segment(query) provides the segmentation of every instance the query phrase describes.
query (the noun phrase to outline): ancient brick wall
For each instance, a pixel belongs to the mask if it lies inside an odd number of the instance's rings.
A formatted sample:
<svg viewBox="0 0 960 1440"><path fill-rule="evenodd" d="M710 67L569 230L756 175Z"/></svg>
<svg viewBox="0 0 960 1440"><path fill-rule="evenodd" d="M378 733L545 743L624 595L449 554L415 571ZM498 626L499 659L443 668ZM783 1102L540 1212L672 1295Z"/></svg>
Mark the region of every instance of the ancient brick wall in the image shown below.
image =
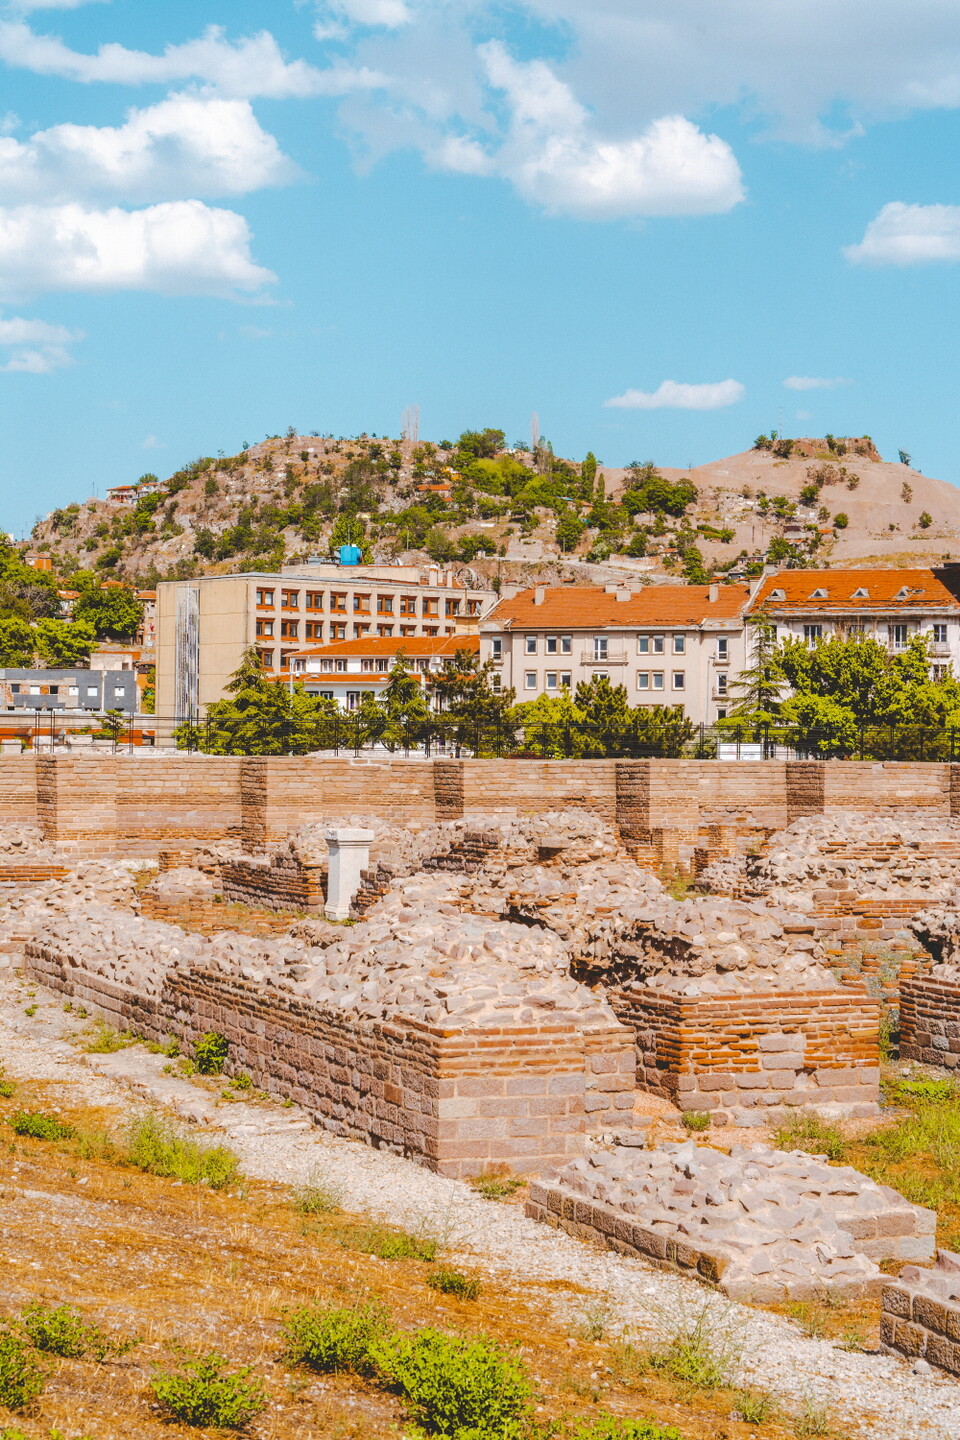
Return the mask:
<svg viewBox="0 0 960 1440"><path fill-rule="evenodd" d="M280 910L306 910L316 913L321 912L325 902L326 865L303 865L293 854L272 856L268 861L245 857L221 860L219 869L223 894L227 899L248 905Z"/></svg>
<svg viewBox="0 0 960 1440"><path fill-rule="evenodd" d="M244 905L229 905L209 899L195 899L167 902L145 893L141 898L141 913L146 918L161 921L208 937L226 930L253 936L270 937L284 934L297 917L290 913L283 913L272 908L260 908Z"/></svg>
<svg viewBox="0 0 960 1440"><path fill-rule="evenodd" d="M635 1053L631 1033L618 1025L581 1030L571 1024L544 1024L473 1030L441 1029L402 1019L378 1022L311 1005L295 996L270 993L244 981L202 971L173 975L160 998L145 997L92 973L66 967L37 940L26 945L25 969L40 982L78 1000L116 1025L158 1042L175 1035L190 1048L203 1033L216 1030L231 1042L226 1074L248 1073L260 1088L303 1105L325 1129L402 1153L446 1175L462 1177L502 1163L523 1174L560 1164L582 1152L586 1135L614 1127L629 1128L634 1097Z"/></svg>
<svg viewBox="0 0 960 1440"><path fill-rule="evenodd" d="M638 1044L637 1084L671 1100L684 1111L709 1111L715 1123L759 1124L784 1107L831 1104L853 1107L852 1114L877 1104L879 1080L879 1004L861 990L685 997L656 992L612 991L608 999L621 1021L634 1030Z"/></svg>
<svg viewBox="0 0 960 1440"><path fill-rule="evenodd" d="M900 1057L954 1069L960 1064L960 986L929 978L921 977L905 981L900 989Z"/></svg>
<svg viewBox="0 0 960 1440"><path fill-rule="evenodd" d="M29 754L17 756L3 755L0 759L0 815L4 823L25 823L36 825L41 823L38 813L38 757Z"/></svg>

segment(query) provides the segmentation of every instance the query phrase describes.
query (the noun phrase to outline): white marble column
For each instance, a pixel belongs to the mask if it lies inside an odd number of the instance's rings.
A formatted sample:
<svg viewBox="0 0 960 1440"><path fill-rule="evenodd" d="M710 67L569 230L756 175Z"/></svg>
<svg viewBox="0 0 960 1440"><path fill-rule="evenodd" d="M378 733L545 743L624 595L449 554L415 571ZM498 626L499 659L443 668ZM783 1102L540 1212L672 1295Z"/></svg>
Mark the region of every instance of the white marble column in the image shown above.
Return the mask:
<svg viewBox="0 0 960 1440"><path fill-rule="evenodd" d="M325 915L328 920L341 921L349 918L351 905L360 885L361 872L368 866L370 845L375 837L375 832L367 829L337 828L324 832L329 854L327 892Z"/></svg>

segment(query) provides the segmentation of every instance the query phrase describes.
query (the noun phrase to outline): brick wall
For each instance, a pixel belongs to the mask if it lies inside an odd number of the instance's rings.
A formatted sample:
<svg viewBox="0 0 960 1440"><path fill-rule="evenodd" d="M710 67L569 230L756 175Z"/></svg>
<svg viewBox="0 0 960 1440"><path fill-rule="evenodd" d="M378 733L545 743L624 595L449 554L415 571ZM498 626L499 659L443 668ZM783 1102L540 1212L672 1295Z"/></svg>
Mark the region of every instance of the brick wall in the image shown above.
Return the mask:
<svg viewBox="0 0 960 1440"><path fill-rule="evenodd" d="M619 1019L635 1031L638 1054L637 1084L671 1100L684 1111L710 1111L714 1123L757 1125L790 1107L831 1104L852 1107L849 1113L872 1113L879 1099L879 1004L861 990L840 990L703 997L680 997L659 992L611 991L608 998Z"/></svg>
<svg viewBox="0 0 960 1440"><path fill-rule="evenodd" d="M928 978L918 978L904 981L900 990L900 1057L954 1069L960 1064L960 986Z"/></svg>
<svg viewBox="0 0 960 1440"><path fill-rule="evenodd" d="M286 933L296 917L289 913L284 914L269 907L261 909L244 905L227 905L208 899L196 899L174 902L164 902L151 895L143 895L141 899L141 913L146 918L161 921L208 937L226 930L259 937L272 937Z"/></svg>
<svg viewBox="0 0 960 1440"><path fill-rule="evenodd" d="M460 1178L502 1163L523 1174L563 1163L581 1152L588 1134L629 1125L634 1098L635 1051L629 1031L616 1025L581 1030L570 1024L511 1026L479 1030L442 1029L403 1019L379 1022L312 1005L294 996L270 993L244 981L204 971L172 975L160 999L145 998L98 975L66 966L36 940L25 949L25 969L40 982L78 1000L113 1023L159 1041L174 1035L190 1048L204 1032L217 1031L231 1041L226 1073L248 1073L260 1088L303 1105L326 1130L399 1152L443 1174Z"/></svg>
<svg viewBox="0 0 960 1440"><path fill-rule="evenodd" d="M326 864L305 866L290 854L273 856L268 860L246 857L222 860L219 869L223 894L227 899L249 905L281 910L306 910L316 913L322 912L325 903Z"/></svg>

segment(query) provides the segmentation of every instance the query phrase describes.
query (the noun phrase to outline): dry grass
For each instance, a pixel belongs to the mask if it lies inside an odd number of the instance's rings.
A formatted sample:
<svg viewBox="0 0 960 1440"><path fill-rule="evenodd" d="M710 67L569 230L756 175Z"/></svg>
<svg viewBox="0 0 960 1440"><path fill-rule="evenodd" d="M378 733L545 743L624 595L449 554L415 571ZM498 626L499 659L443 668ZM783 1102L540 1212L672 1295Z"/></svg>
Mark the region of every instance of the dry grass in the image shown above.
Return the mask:
<svg viewBox="0 0 960 1440"><path fill-rule="evenodd" d="M398 1400L355 1377L294 1372L281 1363L280 1319L285 1309L313 1302L335 1305L376 1298L399 1324L487 1334L503 1345L518 1345L537 1383L540 1422L596 1415L598 1409L623 1416L647 1415L677 1427L686 1440L785 1440L793 1431L772 1422L748 1426L733 1418L737 1393L725 1390L691 1396L669 1377L645 1365L619 1365L616 1338L571 1340L571 1330L546 1318L545 1291L584 1292L577 1286L486 1283L470 1302L431 1288L428 1261L378 1259L350 1247L351 1238L369 1221L337 1213L303 1214L285 1187L253 1181L219 1194L120 1167L102 1158L78 1159L75 1142L50 1143L16 1136L4 1126L0 1131L0 1196L5 1224L0 1249L6 1277L0 1315L13 1315L30 1301L73 1304L112 1336L140 1335L142 1344L115 1362L56 1360L51 1380L31 1416L13 1417L0 1410L0 1427L18 1425L31 1437L47 1436L52 1428L91 1440L154 1440L207 1433L163 1421L153 1409L147 1384L154 1364L171 1365L175 1345L223 1353L231 1366L250 1365L265 1387L271 1403L248 1429L257 1440L396 1440L404 1422ZM24 1083L14 1099L0 1100L0 1120L19 1104L50 1111L59 1105L63 1118L82 1132L116 1125L122 1116L68 1105L68 1087Z"/></svg>

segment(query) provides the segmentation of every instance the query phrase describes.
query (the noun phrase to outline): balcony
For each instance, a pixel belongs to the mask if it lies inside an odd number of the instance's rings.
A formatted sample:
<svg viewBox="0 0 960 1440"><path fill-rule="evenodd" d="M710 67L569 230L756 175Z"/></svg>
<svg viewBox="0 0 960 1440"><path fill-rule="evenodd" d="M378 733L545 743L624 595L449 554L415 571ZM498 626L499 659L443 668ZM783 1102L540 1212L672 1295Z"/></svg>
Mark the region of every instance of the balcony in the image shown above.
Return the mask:
<svg viewBox="0 0 960 1440"><path fill-rule="evenodd" d="M949 658L951 653L949 643L944 641L935 641L930 643L929 650L930 656L934 658Z"/></svg>
<svg viewBox="0 0 960 1440"><path fill-rule="evenodd" d="M621 647L608 646L607 653L603 655L597 654L592 648L581 652L580 661L581 665L586 666L608 667L612 665L626 665L630 657L626 649ZM564 658L569 662L571 657L557 657L558 661Z"/></svg>

